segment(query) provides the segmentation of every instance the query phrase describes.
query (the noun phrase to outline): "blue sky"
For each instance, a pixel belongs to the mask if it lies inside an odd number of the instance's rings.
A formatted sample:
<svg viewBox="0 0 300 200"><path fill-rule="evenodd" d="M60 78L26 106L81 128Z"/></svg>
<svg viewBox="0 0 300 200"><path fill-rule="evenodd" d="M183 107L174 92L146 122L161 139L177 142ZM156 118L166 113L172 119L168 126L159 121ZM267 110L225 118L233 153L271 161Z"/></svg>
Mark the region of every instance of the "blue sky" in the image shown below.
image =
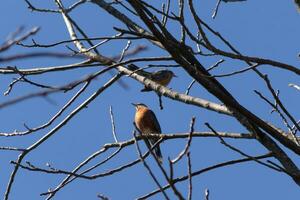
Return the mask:
<svg viewBox="0 0 300 200"><path fill-rule="evenodd" d="M71 170L90 155L101 148L103 144L113 142L109 112L109 106L113 106L118 139L123 141L132 138L134 109L130 102L144 102L155 112L164 133L188 132L192 116L196 117L195 131L208 131L204 123L209 122L217 131L238 132L246 131L235 119L209 111L163 98L165 110L159 110L157 97L153 92L140 94L141 84L125 76L122 80L130 87L126 90L116 84L96 99L46 142L24 159L44 168L47 162L57 169ZM203 0L196 4L200 16L210 25L231 41L236 48L246 55L268 58L299 66L299 41L300 29L299 25L300 15L292 1L264 1L254 0L241 3L222 3L216 19L210 19L216 1ZM296 199L300 194L299 188L289 177L254 163L245 163L208 172L193 179L194 187L193 196L196 200L203 198L205 188L210 188L210 199ZM151 191L157 187L142 165L138 165L111 176L91 181L85 180L78 180L66 187L57 194L55 199L96 199L96 194L101 193L113 199L132 199ZM11 0L3 0L0 9L2 18L1 23L0 41L4 41L7 35L20 26L25 26L27 30L36 26L41 27L41 31L33 37L39 43L50 43L69 39L62 17L58 14L41 13L31 12L23 1ZM55 94L49 97L55 104L40 98L32 99L0 110L0 132L11 132L24 129L23 122L32 128L48 121L78 89L71 92ZM277 114L270 114L270 108L256 96L253 90L258 90L271 97L262 81L251 71L237 76L218 79L244 106L259 116L279 127L285 128ZM55 186L63 179L64 175L48 175L19 169L11 194L11 199L43 199L38 195ZM195 138L192 143L192 169L197 170L223 161L240 158L238 154L226 148L215 138ZM87 3L75 10L72 16L91 37L114 35L113 26L125 27L91 3ZM292 73L262 65L262 71L268 74L274 86L279 89L282 100L294 116L299 120L299 92L288 86L289 82L299 84L299 78ZM97 68L91 68L29 77L33 80L44 84L61 85L77 79L97 70ZM34 58L8 63L0 63L3 66L11 65L20 68L45 67L78 62L79 59ZM9 84L16 75L0 75L0 103L27 93L40 90L27 84L17 84L9 96L2 96ZM8 163L19 155L15 152L0 151L0 195L3 196L9 176L14 166ZM14 146L26 148L48 132L49 128L24 137L1 138L0 146ZM135 148L133 145L127 148L111 161L94 171L94 173L100 173L128 162L138 157ZM267 152L257 141L235 140L225 140L252 156ZM110 75L105 75L92 83L90 87L63 116L56 121L52 127L58 123L111 77ZM161 146L164 158L175 158L184 147L186 140L165 141ZM179 77L169 85L173 89L184 93L191 80L182 69L173 69ZM98 49L106 56L118 55L126 44L125 41L110 43ZM0 56L35 51L49 51L68 52L64 45L51 49L30 49L15 47ZM223 67L214 71L215 75L230 72L247 66L226 58ZM191 95L217 102L219 101L198 85L191 90ZM142 57L149 56L167 55L155 47L149 46L148 50L138 54ZM185 175L187 171L186 160L182 160L175 169L175 175ZM53 1L31 1L34 5L46 8L55 8ZM200 61L207 67L217 62L218 58L206 58ZM153 168L158 177L164 179L151 157L148 162ZM178 186L184 194L188 185L185 181ZM292 153L287 151L298 165L300 162L299 158ZM133 41L133 45L148 45L150 43ZM107 154L95 159L94 164L104 159ZM174 30L179 29L172 24L169 29ZM158 194L152 199L163 199ZM64 1L67 6L74 1ZM167 162L163 164L168 169Z"/></svg>

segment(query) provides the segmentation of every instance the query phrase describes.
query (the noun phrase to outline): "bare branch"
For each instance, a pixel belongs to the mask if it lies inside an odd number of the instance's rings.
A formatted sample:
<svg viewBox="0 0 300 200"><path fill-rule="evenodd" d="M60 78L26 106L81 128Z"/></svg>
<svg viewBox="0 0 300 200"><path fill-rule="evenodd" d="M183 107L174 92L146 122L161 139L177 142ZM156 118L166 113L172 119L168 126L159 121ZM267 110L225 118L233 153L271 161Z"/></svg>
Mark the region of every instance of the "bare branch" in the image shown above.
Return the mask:
<svg viewBox="0 0 300 200"><path fill-rule="evenodd" d="M5 137L14 136L21 136L29 134L45 128L49 126L60 116L61 116L64 111L80 96L85 90L88 86L90 82L88 80L85 85L67 102L50 120L46 123L38 127L29 129L26 131L21 132L17 131L16 131L13 133L0 133L0 136L7 136Z"/></svg>
<svg viewBox="0 0 300 200"><path fill-rule="evenodd" d="M26 33L22 36L18 38L16 38L13 36L10 40L6 41L3 45L0 46L0 52L6 51L7 50L14 45L22 41L27 39L29 37L36 34L40 29L39 27L35 27L30 30L30 31ZM18 35L16 34L15 34L13 35Z"/></svg>
<svg viewBox="0 0 300 200"><path fill-rule="evenodd" d="M186 155L187 155L187 157L188 163L187 161L188 169L188 177L189 181L188 194L188 200L191 200L192 198L192 193L193 189L192 182L192 173L191 158L190 151L188 151Z"/></svg>
<svg viewBox="0 0 300 200"><path fill-rule="evenodd" d="M158 187L159 189L167 200L169 200L169 198L165 192L162 188L162 187L152 171L149 166L143 158L142 155L139 145L137 140L135 139L136 148L141 161L142 161L142 162L144 166L147 170L150 175ZM134 133L134 138L136 138L135 133L134 131L133 135ZM150 149L149 151L151 151Z"/></svg>
<svg viewBox="0 0 300 200"><path fill-rule="evenodd" d="M112 106L110 106L110 115L112 128L112 132L115 142L118 143L118 141L116 135L115 126L113 113L112 108Z"/></svg>
<svg viewBox="0 0 300 200"><path fill-rule="evenodd" d="M191 120L190 125L190 130L188 139L185 147L181 153L174 159L170 162L172 162L172 164L174 164L180 160L185 155L189 152L189 149L191 144L192 138L194 131L195 118L194 116Z"/></svg>
<svg viewBox="0 0 300 200"><path fill-rule="evenodd" d="M187 95L189 95L190 91L192 87L196 81L194 78L189 85L185 93Z"/></svg>
<svg viewBox="0 0 300 200"><path fill-rule="evenodd" d="M254 160L250 158L244 158L242 159L238 159L225 162L221 163L205 168L196 171L191 174L193 177L196 176L200 175L206 172L219 168L227 166L235 165L235 164L247 162L252 161ZM146 199L160 192L159 190L155 190L143 196L138 198L138 200ZM176 183L184 181L188 179L190 177L187 175L185 176L184 176L174 179L174 183ZM270 157L272 157L272 155L270 154L266 154L262 155L253 157L256 159L262 159ZM165 190L171 187L169 186L171 185L166 185L162 188Z"/></svg>
<svg viewBox="0 0 300 200"><path fill-rule="evenodd" d="M26 150L26 149L19 148L15 147L2 147L1 145L0 150L14 151L21 151L22 152Z"/></svg>
<svg viewBox="0 0 300 200"><path fill-rule="evenodd" d="M121 77L120 73L110 80L87 99L80 105L76 108L63 120L55 127L51 130L44 136L35 143L33 144L29 147L21 154L19 156L16 162L16 163L20 164L25 156L30 152L37 148L37 147L43 143L50 137L54 134L62 127L79 112L84 108L98 96L106 89ZM5 192L5 197L3 199L8 200L9 196L15 177L16 174L20 166L16 165L11 175Z"/></svg>
<svg viewBox="0 0 300 200"><path fill-rule="evenodd" d="M67 53L49 52L34 52L32 53L18 54L10 56L0 57L0 63L3 62L9 62L17 60L21 60L29 58L41 57L45 57L62 58L73 58L82 59L87 57L80 55L75 55Z"/></svg>
<svg viewBox="0 0 300 200"><path fill-rule="evenodd" d="M212 18L215 19L216 15L217 15L220 4L222 0L218 0L216 6L212 15Z"/></svg>
<svg viewBox="0 0 300 200"><path fill-rule="evenodd" d="M236 148L231 145L230 145L226 142L225 141L221 136L218 136L218 133L211 127L209 123L205 123L206 126L213 132L217 135L221 142L221 144L225 145L225 146L234 151L237 152L243 156L248 157L246 158L251 158L256 162L269 168L275 170L279 172L282 172L282 170L274 167L270 165L258 160L253 157L248 155L240 150Z"/></svg>
<svg viewBox="0 0 300 200"><path fill-rule="evenodd" d="M258 64L256 64L256 63L252 65L243 69L229 73L225 74L215 75L210 76L213 77L225 77L232 76L234 75L243 73L248 71L254 69L260 65Z"/></svg>
<svg viewBox="0 0 300 200"><path fill-rule="evenodd" d="M209 189L205 189L205 200L209 200Z"/></svg>
<svg viewBox="0 0 300 200"><path fill-rule="evenodd" d="M38 92L32 93L26 94L28 95L21 96L11 100L4 102L0 104L0 109L17 103L22 101L36 97L45 97L53 93L61 92L65 92L70 90L81 84L85 82L88 82L92 80L96 77L114 68L114 65L113 67L109 67L92 74L86 77L81 80L78 80L63 86L52 89L49 89Z"/></svg>
<svg viewBox="0 0 300 200"><path fill-rule="evenodd" d="M300 86L299 86L295 84L291 83L287 86L294 87L296 89L300 91Z"/></svg>
<svg viewBox="0 0 300 200"><path fill-rule="evenodd" d="M213 65L208 68L207 71L210 71L216 68L222 63L226 60L223 59L221 59L218 61Z"/></svg>

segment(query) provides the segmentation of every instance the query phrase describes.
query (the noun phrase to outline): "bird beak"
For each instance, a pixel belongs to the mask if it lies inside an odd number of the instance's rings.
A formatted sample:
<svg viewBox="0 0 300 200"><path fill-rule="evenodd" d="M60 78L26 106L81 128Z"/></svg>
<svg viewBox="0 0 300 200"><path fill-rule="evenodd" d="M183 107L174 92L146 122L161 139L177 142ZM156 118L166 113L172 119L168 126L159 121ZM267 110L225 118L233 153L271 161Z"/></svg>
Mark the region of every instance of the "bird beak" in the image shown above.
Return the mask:
<svg viewBox="0 0 300 200"><path fill-rule="evenodd" d="M138 104L132 103L131 104L136 107L137 105Z"/></svg>
<svg viewBox="0 0 300 200"><path fill-rule="evenodd" d="M173 74L173 77L179 77L177 75Z"/></svg>

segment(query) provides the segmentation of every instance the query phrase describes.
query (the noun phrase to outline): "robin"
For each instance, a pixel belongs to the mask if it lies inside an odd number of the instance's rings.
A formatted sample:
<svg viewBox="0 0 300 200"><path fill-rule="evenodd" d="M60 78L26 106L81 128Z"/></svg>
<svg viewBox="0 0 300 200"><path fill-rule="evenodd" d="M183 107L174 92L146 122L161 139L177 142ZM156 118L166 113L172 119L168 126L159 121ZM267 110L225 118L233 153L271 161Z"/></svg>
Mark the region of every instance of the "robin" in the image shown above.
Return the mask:
<svg viewBox="0 0 300 200"><path fill-rule="evenodd" d="M139 103L135 104L133 102L132 105L134 105L136 109L135 118L135 122L136 126L142 135L157 134L161 134L161 129L158 121L153 111L148 108L145 104ZM157 145L155 149L154 148L154 153L161 164L162 162L162 156L159 145L158 147ZM154 138L150 139L145 139L145 142L149 149L150 147L156 143L159 139L157 138Z"/></svg>
<svg viewBox="0 0 300 200"><path fill-rule="evenodd" d="M146 78L148 78L155 82L164 86L167 86L169 84L173 77L177 77L172 71L168 70L161 70L151 73L148 74L150 75ZM140 91L143 92L148 92L153 90L149 88L148 88L146 86Z"/></svg>

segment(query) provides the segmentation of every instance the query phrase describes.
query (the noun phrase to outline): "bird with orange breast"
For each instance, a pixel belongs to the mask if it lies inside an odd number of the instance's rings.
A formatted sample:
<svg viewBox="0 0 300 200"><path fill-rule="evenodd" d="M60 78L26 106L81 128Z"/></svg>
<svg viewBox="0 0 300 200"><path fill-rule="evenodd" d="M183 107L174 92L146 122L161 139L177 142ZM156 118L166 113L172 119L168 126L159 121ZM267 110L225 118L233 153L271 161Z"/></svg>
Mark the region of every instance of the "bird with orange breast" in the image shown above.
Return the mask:
<svg viewBox="0 0 300 200"><path fill-rule="evenodd" d="M161 129L158 121L153 111L148 108L145 104L139 103L136 104L132 103L135 107L136 108L135 119L134 119L136 126L142 135L157 134L161 134ZM162 156L159 145L157 145L154 149L154 154L160 163L162 163ZM144 140L149 149L150 148L160 139L158 138L152 138L150 139L146 139Z"/></svg>

